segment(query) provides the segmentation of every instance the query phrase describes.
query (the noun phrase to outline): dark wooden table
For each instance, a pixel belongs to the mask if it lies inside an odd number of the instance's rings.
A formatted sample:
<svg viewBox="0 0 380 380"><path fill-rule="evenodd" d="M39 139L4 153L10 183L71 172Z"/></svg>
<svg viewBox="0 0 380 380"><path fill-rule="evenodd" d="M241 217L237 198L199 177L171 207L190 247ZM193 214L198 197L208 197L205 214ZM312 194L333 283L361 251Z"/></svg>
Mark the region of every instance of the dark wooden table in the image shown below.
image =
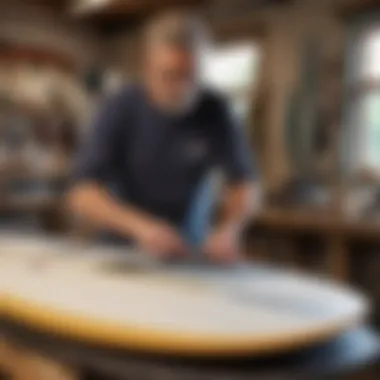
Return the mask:
<svg viewBox="0 0 380 380"><path fill-rule="evenodd" d="M372 329L368 327L361 327L348 332L331 341L314 348L271 357L251 359L229 360L176 359L153 356L131 354L98 347L86 347L76 342L70 342L55 337L43 335L20 326L3 321L2 326L3 333L7 341L26 352L31 352L45 358L45 362L54 362L66 369L67 377L62 376L62 371L56 379L62 379L139 380L262 380L350 379L355 378L362 380L379 378L380 372L377 367L380 363L380 339L378 334ZM52 377L48 380L56 380Z"/></svg>

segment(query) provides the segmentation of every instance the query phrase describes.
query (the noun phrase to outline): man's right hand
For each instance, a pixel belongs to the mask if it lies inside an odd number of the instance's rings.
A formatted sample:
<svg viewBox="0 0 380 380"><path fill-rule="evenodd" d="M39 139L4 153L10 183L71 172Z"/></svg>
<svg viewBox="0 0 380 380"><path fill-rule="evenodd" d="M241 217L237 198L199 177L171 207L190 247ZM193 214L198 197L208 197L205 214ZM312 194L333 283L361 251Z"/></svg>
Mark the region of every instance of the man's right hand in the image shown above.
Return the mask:
<svg viewBox="0 0 380 380"><path fill-rule="evenodd" d="M96 226L110 231L114 231L123 236L132 237L141 247L146 252L159 258L166 259L185 255L188 251L187 245L181 237L180 233L177 231L166 222L141 212L130 205L120 204L115 198L110 195L106 189L95 183L90 182L78 186L72 190L69 196L69 204L72 210L77 214L88 219ZM92 206L96 203L97 207Z"/></svg>
<svg viewBox="0 0 380 380"><path fill-rule="evenodd" d="M172 227L166 223L161 221L146 221L142 222L136 237L138 245L146 252L157 258L165 259L187 255L189 249L186 243L177 231Z"/></svg>

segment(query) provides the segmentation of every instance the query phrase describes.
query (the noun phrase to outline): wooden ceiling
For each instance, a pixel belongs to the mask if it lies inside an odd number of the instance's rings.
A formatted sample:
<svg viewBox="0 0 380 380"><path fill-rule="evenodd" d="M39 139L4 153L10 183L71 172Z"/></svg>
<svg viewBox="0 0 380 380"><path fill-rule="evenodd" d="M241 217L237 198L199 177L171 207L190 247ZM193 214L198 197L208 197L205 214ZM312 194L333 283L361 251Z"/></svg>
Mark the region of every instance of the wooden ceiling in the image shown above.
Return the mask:
<svg viewBox="0 0 380 380"><path fill-rule="evenodd" d="M38 5L44 6L55 9L60 10L58 11L66 10L71 1L72 0L23 0L24 3L28 3Z"/></svg>
<svg viewBox="0 0 380 380"><path fill-rule="evenodd" d="M220 3L223 8L240 9L244 12L245 9L259 8L266 5L277 5L289 3L292 0L224 0L219 2L218 0L24 0L22 1L47 6L59 10L65 11L79 19L89 19L101 21L124 19L129 19L148 15L162 9L181 6L196 6L211 5L213 9L218 8Z"/></svg>
<svg viewBox="0 0 380 380"><path fill-rule="evenodd" d="M76 7L78 3L70 3L69 6L70 13L75 20L89 23L97 29L101 33L107 35L117 33L128 28L134 28L154 13L163 9L178 6L194 6L202 4L206 0L109 0L100 6L92 8L82 11Z"/></svg>
<svg viewBox="0 0 380 380"><path fill-rule="evenodd" d="M73 12L78 18L104 20L136 17L146 15L166 7L175 6L199 5L212 3L217 5L218 1L212 0L22 0L27 3L37 4L53 8L61 11L73 11L78 5L94 3L93 7L89 6L87 11L79 12ZM380 8L380 0L337 0L335 6L339 13L346 15L350 15L355 14L375 8ZM230 0L231 3L242 4L256 4L257 7L267 4L282 4L290 3L292 0ZM97 1L100 6L95 6ZM226 0L220 2L226 4Z"/></svg>
<svg viewBox="0 0 380 380"><path fill-rule="evenodd" d="M133 26L139 23L145 18L158 11L166 8L182 6L198 6L208 0L22 0L25 2L45 6L68 15L74 20L81 21L90 24L100 30L117 29L123 28L126 26Z"/></svg>
<svg viewBox="0 0 380 380"><path fill-rule="evenodd" d="M74 20L87 23L94 27L101 32L108 33L118 32L120 29L133 28L147 17L156 12L165 8L186 6L195 7L200 7L211 10L213 14L219 14L223 8L227 20L238 13L244 15L247 11L251 12L254 9L259 9L264 6L289 4L292 0L224 0L219 2L219 0L24 0L22 1L46 6L69 15Z"/></svg>
<svg viewBox="0 0 380 380"><path fill-rule="evenodd" d="M44 6L61 11L62 10L67 11L78 17L108 18L129 17L136 15L144 14L167 7L178 6L198 5L207 1L205 0L23 0L23 2L33 4Z"/></svg>
<svg viewBox="0 0 380 380"><path fill-rule="evenodd" d="M127 17L150 13L166 7L179 6L187 6L198 5L205 2L205 0L104 0L104 2L100 2L98 6L87 7L87 12L84 7L84 12L77 12L77 14L81 16L106 18L110 17L114 18L121 17ZM80 9L80 5L88 3L86 0L79 0L74 3L73 9Z"/></svg>

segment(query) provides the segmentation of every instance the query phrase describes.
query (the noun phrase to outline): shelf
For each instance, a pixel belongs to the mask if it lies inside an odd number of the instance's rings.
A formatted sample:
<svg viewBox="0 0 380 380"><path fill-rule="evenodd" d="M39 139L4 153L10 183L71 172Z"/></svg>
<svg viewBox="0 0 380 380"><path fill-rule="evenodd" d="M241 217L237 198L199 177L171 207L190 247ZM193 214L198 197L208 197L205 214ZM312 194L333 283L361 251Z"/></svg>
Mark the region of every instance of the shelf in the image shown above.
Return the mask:
<svg viewBox="0 0 380 380"><path fill-rule="evenodd" d="M345 235L351 238L369 238L380 241L380 221L359 219L351 219L346 218L326 212L313 212L309 210L287 210L278 209L274 210L267 210L258 216L254 224L258 226L292 231L326 233L334 235Z"/></svg>
<svg viewBox="0 0 380 380"><path fill-rule="evenodd" d="M0 212L34 212L42 210L51 207L55 206L58 202L60 197L57 195L41 195L37 196L25 196L11 197L2 201L0 204Z"/></svg>

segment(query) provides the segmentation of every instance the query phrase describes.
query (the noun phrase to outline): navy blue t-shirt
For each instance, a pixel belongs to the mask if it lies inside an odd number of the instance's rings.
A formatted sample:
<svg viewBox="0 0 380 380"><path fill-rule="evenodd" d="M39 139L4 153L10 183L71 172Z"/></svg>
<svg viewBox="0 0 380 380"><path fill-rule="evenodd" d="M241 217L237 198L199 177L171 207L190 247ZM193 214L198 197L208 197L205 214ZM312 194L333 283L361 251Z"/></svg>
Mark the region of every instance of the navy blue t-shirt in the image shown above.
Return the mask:
<svg viewBox="0 0 380 380"><path fill-rule="evenodd" d="M253 179L255 171L247 140L244 136L243 129L234 122L231 112L222 97L210 91L203 91L196 105L187 115L179 116L167 115L152 104L141 86L135 85L125 89L108 100L98 116L81 152L76 171L76 181L90 180L105 184L119 199L154 215L175 223L181 223L187 211L195 190L201 180L211 168L221 168L230 182Z"/></svg>

